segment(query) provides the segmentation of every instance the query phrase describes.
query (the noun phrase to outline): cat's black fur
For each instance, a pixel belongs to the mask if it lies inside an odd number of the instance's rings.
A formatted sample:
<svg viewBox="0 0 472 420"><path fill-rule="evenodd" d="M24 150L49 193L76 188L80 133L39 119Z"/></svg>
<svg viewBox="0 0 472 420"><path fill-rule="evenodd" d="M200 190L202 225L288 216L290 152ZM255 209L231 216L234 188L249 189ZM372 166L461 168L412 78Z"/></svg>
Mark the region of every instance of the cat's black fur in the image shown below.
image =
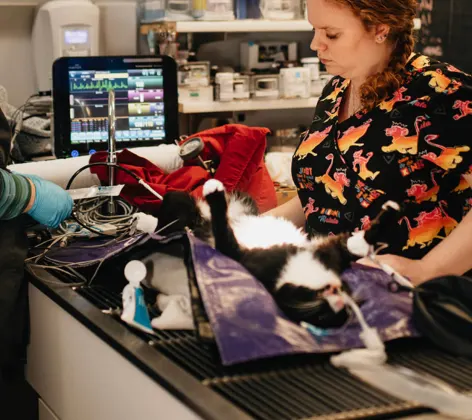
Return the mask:
<svg viewBox="0 0 472 420"><path fill-rule="evenodd" d="M320 297L325 290L318 290L294 284L286 284L276 290L276 283L289 258L299 252L299 247L292 245L286 245L274 246L268 249L246 249L238 244L227 216L227 200L224 192L216 191L206 196L211 212L212 228L215 241L215 248L224 254L238 261L262 283L274 297L278 305L286 315L295 321L306 321L322 327L333 327L341 325L347 320L347 311L334 312L326 300ZM339 274L350 266L353 257L345 247L345 240L341 237L328 238L326 243L314 251L315 256L327 267Z"/></svg>
<svg viewBox="0 0 472 420"><path fill-rule="evenodd" d="M171 231L187 227L193 230L195 236L215 246L215 248L227 256L239 262L265 286L285 314L294 321L306 321L323 328L338 327L346 321L348 315L346 310L334 310L326 296L335 295L342 290L346 291L346 285L338 287L327 286L322 288L312 287L296 278L278 287L276 287L290 259L300 253L309 250L314 260L318 262L327 270L334 273L340 278L343 271L350 267L351 263L359 258L348 251L347 244L348 234L326 237L313 246L302 247L298 245L288 244L275 245L268 248L248 248L238 242L228 217L228 198L224 191L215 190L205 196L211 215L211 221L203 216L200 203L185 192L173 192L166 194L159 213L159 225L164 226L178 218L178 222L172 226ZM388 227L385 218L393 213L384 211L372 224L371 230L365 233L367 243L374 244L381 235L381 230ZM239 193L237 200L244 200L247 213L257 215L257 207L249 197ZM380 224L380 216L384 218ZM279 241L283 243L284 237Z"/></svg>
<svg viewBox="0 0 472 420"><path fill-rule="evenodd" d="M359 257L350 253L347 247L348 234L325 237L315 245L306 247L291 244L275 245L268 248L248 248L238 242L228 217L228 198L224 191L215 190L205 196L211 215L211 221L203 216L199 203L185 192L173 192L166 194L159 213L159 225L163 226L178 218L179 220L170 230L187 228L193 229L194 235L215 246L215 248L227 256L239 262L262 283L273 296L284 313L294 321L306 321L323 328L338 327L346 321L348 315L346 310L334 310L326 296L335 295L342 290L346 291L346 286L336 287L327 286L322 288L310 287L299 278L276 287L291 257L308 250L312 253L312 258L330 272L334 272L339 277ZM365 236L368 243L374 244L386 225L385 221L387 212L382 213L372 224L372 228ZM249 214L257 214L257 207L249 197L239 194L238 199L246 201ZM385 219L380 223L380 216Z"/></svg>

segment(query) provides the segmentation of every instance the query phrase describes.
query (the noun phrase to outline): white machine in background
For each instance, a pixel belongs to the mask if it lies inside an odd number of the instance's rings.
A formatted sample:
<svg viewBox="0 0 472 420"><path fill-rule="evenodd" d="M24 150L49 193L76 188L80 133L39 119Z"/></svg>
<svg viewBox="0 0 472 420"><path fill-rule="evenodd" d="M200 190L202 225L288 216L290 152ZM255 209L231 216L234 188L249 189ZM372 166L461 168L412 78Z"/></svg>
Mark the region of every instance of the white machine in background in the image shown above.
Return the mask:
<svg viewBox="0 0 472 420"><path fill-rule="evenodd" d="M136 16L137 10L137 0L93 0L100 10L100 40L99 55L135 55L137 51L137 20Z"/></svg>
<svg viewBox="0 0 472 420"><path fill-rule="evenodd" d="M33 28L32 40L38 92L49 92L52 88L52 64L58 57L77 56L91 56L99 54L99 8L89 0L50 0L41 6L37 12Z"/></svg>
<svg viewBox="0 0 472 420"><path fill-rule="evenodd" d="M240 60L241 66L244 71L250 71L253 69L267 69L272 67L275 62L293 61L297 61L297 42L289 42L261 41L259 42L249 41L240 43Z"/></svg>

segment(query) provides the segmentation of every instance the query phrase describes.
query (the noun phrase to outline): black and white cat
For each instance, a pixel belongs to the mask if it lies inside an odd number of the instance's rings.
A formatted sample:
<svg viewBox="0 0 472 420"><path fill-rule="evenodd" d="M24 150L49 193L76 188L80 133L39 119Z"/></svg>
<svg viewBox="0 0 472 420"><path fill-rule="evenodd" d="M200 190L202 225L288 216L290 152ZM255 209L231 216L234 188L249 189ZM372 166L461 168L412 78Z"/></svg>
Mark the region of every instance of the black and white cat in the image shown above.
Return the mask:
<svg viewBox="0 0 472 420"><path fill-rule="evenodd" d="M346 291L346 287L341 280L341 273L350 267L351 263L367 253L381 235L381 228L387 226L386 219L399 210L395 203L386 207L372 223L372 228L368 231L359 233L354 237L349 234L344 234L333 236L309 238L303 231L287 220L266 215L259 215L254 201L248 196L240 193L226 194L223 184L213 178L205 183L203 193L205 200L196 200L184 192L170 192L165 195L159 214L159 225L163 226L178 219L171 229L176 230L190 228L196 236L210 244L222 253L239 262L262 283L273 296L281 310L294 321L305 321L323 328L338 327L346 321L348 315L340 295L340 291ZM356 237L356 251L349 245L350 253L347 242Z"/></svg>

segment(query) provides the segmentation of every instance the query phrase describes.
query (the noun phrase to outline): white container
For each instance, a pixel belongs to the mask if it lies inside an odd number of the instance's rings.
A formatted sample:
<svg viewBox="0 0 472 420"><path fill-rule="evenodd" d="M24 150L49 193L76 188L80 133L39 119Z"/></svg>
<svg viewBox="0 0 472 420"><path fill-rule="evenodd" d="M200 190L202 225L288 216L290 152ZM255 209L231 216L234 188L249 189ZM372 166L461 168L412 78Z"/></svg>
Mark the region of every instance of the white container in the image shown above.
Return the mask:
<svg viewBox="0 0 472 420"><path fill-rule="evenodd" d="M286 98L309 98L311 94L311 90L310 69L305 67L294 67L290 68L281 68L280 73L281 97Z"/></svg>
<svg viewBox="0 0 472 420"><path fill-rule="evenodd" d="M232 101L234 97L233 82L234 84L234 73L226 72L219 72L221 73L216 73L215 77L216 91L216 100L221 101Z"/></svg>
<svg viewBox="0 0 472 420"><path fill-rule="evenodd" d="M255 75L251 77L251 91L254 99L277 99L280 93L279 88L280 81L279 75L269 74L265 75Z"/></svg>
<svg viewBox="0 0 472 420"><path fill-rule="evenodd" d="M306 67L310 69L310 74L311 80L316 80L320 79L320 61L318 57L308 57L300 59L302 64L304 66L302 67Z"/></svg>
<svg viewBox="0 0 472 420"><path fill-rule="evenodd" d="M242 100L250 98L250 79L248 75L241 75L235 72L233 82L233 98L236 100Z"/></svg>
<svg viewBox="0 0 472 420"><path fill-rule="evenodd" d="M206 86L190 85L188 86L179 86L178 91L178 95L179 103L192 102L198 101L201 102L213 102L213 86Z"/></svg>
<svg viewBox="0 0 472 420"><path fill-rule="evenodd" d="M210 86L210 62L206 61L201 61L199 62L191 62L183 64L179 66L178 73L178 85L181 86L190 86L188 85L197 86Z"/></svg>
<svg viewBox="0 0 472 420"><path fill-rule="evenodd" d="M166 20L173 20L177 21L194 20L191 14L192 10L192 5L191 0L167 0L166 11Z"/></svg>
<svg viewBox="0 0 472 420"><path fill-rule="evenodd" d="M301 2L294 0L260 0L260 8L261 14L264 19L275 20L287 20L296 19L300 18L301 14Z"/></svg>
<svg viewBox="0 0 472 420"><path fill-rule="evenodd" d="M204 20L220 20L218 21L235 20L233 1L231 0L206 0L206 4L206 10L202 11L202 16L196 17ZM194 4L196 3L200 4L201 3L205 4L203 1L194 0Z"/></svg>
<svg viewBox="0 0 472 420"><path fill-rule="evenodd" d="M303 67L310 69L310 80L311 86L310 90L311 96L317 96L321 93L319 88L320 84L320 61L318 57L308 57L300 59L302 63Z"/></svg>

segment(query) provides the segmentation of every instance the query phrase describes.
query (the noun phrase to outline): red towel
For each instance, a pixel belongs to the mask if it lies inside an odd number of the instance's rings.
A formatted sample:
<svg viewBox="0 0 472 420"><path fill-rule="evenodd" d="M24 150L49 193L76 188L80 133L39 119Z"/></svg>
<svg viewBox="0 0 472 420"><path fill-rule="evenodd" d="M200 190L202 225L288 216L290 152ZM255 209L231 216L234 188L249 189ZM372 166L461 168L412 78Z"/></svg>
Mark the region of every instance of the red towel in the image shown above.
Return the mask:
<svg viewBox="0 0 472 420"><path fill-rule="evenodd" d="M188 138L200 137L205 145L201 155L204 160L217 160L219 164L214 177L222 182L228 191L238 190L246 192L254 198L261 212L267 211L276 206L277 202L274 185L265 166L263 159L266 146L266 136L270 130L264 128L252 127L236 124L230 124L197 133ZM201 197L203 185L210 177L209 173L199 165L197 161L186 162L184 167L169 174L165 174L161 169L146 159L136 155L128 150L117 153L118 164L132 171L145 180L154 190L163 195L170 190L186 190L196 197ZM117 169L115 183L125 185L121 195L125 199L143 211L153 213L159 208L160 201L139 184L129 175ZM96 174L103 183L108 183L108 170L104 167L92 167L91 171ZM90 159L91 163L106 161L107 152L96 152Z"/></svg>

